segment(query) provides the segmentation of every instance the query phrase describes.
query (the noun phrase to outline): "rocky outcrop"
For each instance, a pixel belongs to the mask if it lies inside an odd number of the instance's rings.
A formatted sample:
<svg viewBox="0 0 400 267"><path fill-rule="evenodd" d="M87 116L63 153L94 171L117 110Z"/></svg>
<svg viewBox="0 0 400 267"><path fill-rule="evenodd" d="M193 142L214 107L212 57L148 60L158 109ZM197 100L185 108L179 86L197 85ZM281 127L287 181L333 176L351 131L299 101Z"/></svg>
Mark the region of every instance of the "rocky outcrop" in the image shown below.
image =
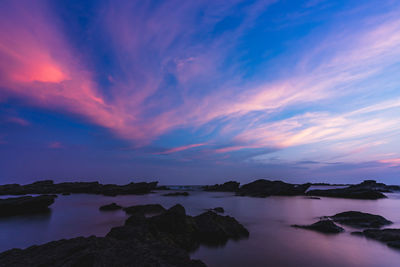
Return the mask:
<svg viewBox="0 0 400 267"><path fill-rule="evenodd" d="M392 222L379 215L370 214L357 211L348 211L346 212L342 212L330 217L332 220L338 223L358 228L379 228L388 225L392 224Z"/></svg>
<svg viewBox="0 0 400 267"><path fill-rule="evenodd" d="M203 189L205 191L210 191L229 192L234 192L238 191L240 183L235 181L228 181L230 182L226 182L223 184L219 184L204 186Z"/></svg>
<svg viewBox="0 0 400 267"><path fill-rule="evenodd" d="M165 208L159 204L147 204L145 205L136 205L128 207L123 208L124 211L128 214L135 214L139 213L144 215L149 214L156 214L161 213L165 211Z"/></svg>
<svg viewBox="0 0 400 267"><path fill-rule="evenodd" d="M215 207L217 208L209 209L209 211L212 211L218 213L224 213L225 212L224 208L220 207Z"/></svg>
<svg viewBox="0 0 400 267"><path fill-rule="evenodd" d="M287 183L280 181L273 181L262 179L260 179L245 185L241 186L236 195L243 196L261 197L276 196L288 196L303 195L310 185L311 184L296 185Z"/></svg>
<svg viewBox="0 0 400 267"><path fill-rule="evenodd" d="M35 197L27 196L14 198L0 199L0 216L8 216L26 214L46 212L50 210L48 207L54 203L54 199L58 196L52 195L43 195Z"/></svg>
<svg viewBox="0 0 400 267"><path fill-rule="evenodd" d="M292 225L292 227L307 229L329 234L336 234L344 231L344 229L342 227L338 226L333 222L330 220L321 220L317 222L310 225Z"/></svg>
<svg viewBox="0 0 400 267"><path fill-rule="evenodd" d="M123 208L115 203L111 203L111 204L101 206L99 209L99 210L104 211L113 211L122 209Z"/></svg>
<svg viewBox="0 0 400 267"><path fill-rule="evenodd" d="M189 193L187 192L174 192L170 193L164 194L161 196L189 196Z"/></svg>
<svg viewBox="0 0 400 267"><path fill-rule="evenodd" d="M365 180L361 183L356 185L352 185L349 187L360 189L364 189L375 190L381 192L389 192L400 191L400 186L394 185L387 185L383 183L378 183L374 180Z"/></svg>
<svg viewBox="0 0 400 267"><path fill-rule="evenodd" d="M75 193L100 194L110 196L133 194L144 194L149 193L156 188L158 182L152 182L148 183L144 182L136 183L131 183L124 185L107 184L103 185L98 182L67 182L55 184L52 180L44 180L25 185L14 184L2 185L0 187L0 195L14 195L37 194L62 194Z"/></svg>
<svg viewBox="0 0 400 267"><path fill-rule="evenodd" d="M317 196L332 197L339 198L360 199L367 199L374 200L382 198L386 198L386 196L380 192L376 190L359 188L349 186L351 187L338 189L316 190L311 190L307 192L307 195L313 196Z"/></svg>
<svg viewBox="0 0 400 267"><path fill-rule="evenodd" d="M92 267L115 266L183 266L192 266L196 267L205 266L201 261L190 259L189 252L200 244L211 241L215 243L226 242L227 239L248 236L248 231L233 218L228 216L221 216L211 212L207 212L195 217L187 216L184 208L179 204L156 216L146 218L143 213L137 212L128 219L123 226L113 228L105 237L80 237L67 240L61 240L25 249L13 249L0 254L0 266L87 266Z"/></svg>
<svg viewBox="0 0 400 267"><path fill-rule="evenodd" d="M361 232L355 232L352 234L362 235L368 238L370 238L387 244L388 246L400 249L400 229L368 229Z"/></svg>

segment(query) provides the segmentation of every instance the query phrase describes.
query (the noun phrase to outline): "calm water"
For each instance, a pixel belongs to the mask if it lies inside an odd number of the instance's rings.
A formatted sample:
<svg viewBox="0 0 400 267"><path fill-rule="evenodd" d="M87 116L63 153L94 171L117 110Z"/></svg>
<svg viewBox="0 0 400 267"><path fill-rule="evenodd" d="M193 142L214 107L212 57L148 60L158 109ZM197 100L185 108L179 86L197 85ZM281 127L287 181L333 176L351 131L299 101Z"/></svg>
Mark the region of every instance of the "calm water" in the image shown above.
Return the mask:
<svg viewBox="0 0 400 267"><path fill-rule="evenodd" d="M15 247L22 248L63 238L94 235L103 236L114 226L122 225L126 217L124 211L108 212L99 212L98 206L114 202L126 206L140 204L160 203L168 208L177 203L182 204L190 215L196 215L208 208L223 206L227 214L233 216L247 227L250 232L249 239L238 241L229 241L225 246L215 248L201 247L192 254L192 258L200 259L210 266L372 266L400 266L400 251L389 248L385 245L372 240L350 235L351 228L346 228L347 232L337 235L326 235L307 230L291 228L290 224L307 224L315 222L319 216L332 215L341 211L355 210L379 214L394 222L391 227L400 228L400 194L388 194L389 198L375 201L324 198L317 200L300 197L280 197L260 198L236 197L229 193L203 192L192 192L190 197L160 197L161 191L150 195L109 197L83 194L58 197L52 207L52 212L47 215L5 218L0 218L0 252Z"/></svg>

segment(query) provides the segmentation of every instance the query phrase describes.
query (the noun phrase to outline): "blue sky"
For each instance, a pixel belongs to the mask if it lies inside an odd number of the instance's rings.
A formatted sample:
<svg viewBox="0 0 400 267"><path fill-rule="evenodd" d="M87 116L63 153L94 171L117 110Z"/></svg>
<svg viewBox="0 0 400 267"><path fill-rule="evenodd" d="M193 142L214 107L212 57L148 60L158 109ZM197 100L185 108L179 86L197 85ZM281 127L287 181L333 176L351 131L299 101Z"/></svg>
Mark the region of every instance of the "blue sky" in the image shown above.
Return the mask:
<svg viewBox="0 0 400 267"><path fill-rule="evenodd" d="M135 181L157 180L165 184L206 184L234 179L245 182L258 178L281 179L292 182L318 181L333 182L356 182L368 178L396 184L400 165L400 78L400 4L396 1L243 1L230 1L35 1L1 1L0 6L0 177L5 182L25 182L47 178L58 180L96 180L120 183Z"/></svg>

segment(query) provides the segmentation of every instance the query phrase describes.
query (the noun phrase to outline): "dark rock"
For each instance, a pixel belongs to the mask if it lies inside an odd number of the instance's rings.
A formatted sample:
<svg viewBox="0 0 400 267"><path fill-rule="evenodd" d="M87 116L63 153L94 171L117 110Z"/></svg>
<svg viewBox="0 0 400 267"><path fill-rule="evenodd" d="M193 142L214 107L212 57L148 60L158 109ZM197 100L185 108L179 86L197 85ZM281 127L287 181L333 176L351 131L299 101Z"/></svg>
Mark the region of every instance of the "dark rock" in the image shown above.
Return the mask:
<svg viewBox="0 0 400 267"><path fill-rule="evenodd" d="M224 213L225 212L224 208L220 207L217 207L209 210L219 213Z"/></svg>
<svg viewBox="0 0 400 267"><path fill-rule="evenodd" d="M156 190L171 190L169 187L165 186L158 186L157 185Z"/></svg>
<svg viewBox="0 0 400 267"><path fill-rule="evenodd" d="M241 186L236 195L243 196L261 197L276 196L288 196L303 195L310 185L310 184L297 185L291 184L286 183L281 181L272 181L261 179Z"/></svg>
<svg viewBox="0 0 400 267"><path fill-rule="evenodd" d="M67 196L72 194L68 192L67 192L62 193L63 196Z"/></svg>
<svg viewBox="0 0 400 267"><path fill-rule="evenodd" d="M320 200L322 198L311 196L307 196L309 197L304 197L308 199Z"/></svg>
<svg viewBox="0 0 400 267"><path fill-rule="evenodd" d="M361 232L356 232L360 235L385 243L389 246L396 248L400 248L400 229L368 229Z"/></svg>
<svg viewBox="0 0 400 267"><path fill-rule="evenodd" d="M123 208L115 203L111 203L111 204L101 206L99 209L102 211L110 211L119 210Z"/></svg>
<svg viewBox="0 0 400 267"><path fill-rule="evenodd" d="M11 184L0 186L0 195L14 195L37 194L60 194L75 193L98 194L106 195L110 196L132 194L144 194L149 193L156 188L158 182L152 182L148 183L144 182L138 183L130 183L126 185L117 185L109 184L103 185L98 182L67 182L55 184L52 180L46 180L44 181L40 181L25 185Z"/></svg>
<svg viewBox="0 0 400 267"><path fill-rule="evenodd" d="M228 181L230 182L226 182L223 184L219 184L204 186L203 189L205 191L210 191L229 192L236 192L239 188L240 183L239 183L235 181Z"/></svg>
<svg viewBox="0 0 400 267"><path fill-rule="evenodd" d="M189 193L187 192L175 192L171 193L163 194L163 196L189 196Z"/></svg>
<svg viewBox="0 0 400 267"><path fill-rule="evenodd" d="M165 208L159 204L148 204L146 205L137 205L124 208L122 209L128 214L133 214L137 213L146 214L154 214L161 213L165 211Z"/></svg>
<svg viewBox="0 0 400 267"><path fill-rule="evenodd" d="M14 249L0 254L0 260L1 266L86 266L96 267L113 266L191 266L195 267L205 266L201 261L191 260L187 252L175 246L171 246L154 239L150 239L146 241L140 240L134 238L129 240L119 240L111 238L92 237L85 238L81 237L66 240L61 240L38 246L33 246L24 250L18 249Z"/></svg>
<svg viewBox="0 0 400 267"><path fill-rule="evenodd" d="M382 198L386 198L386 196L380 192L375 190L369 189L356 188L352 187L347 187L349 188L334 189L320 190L311 190L306 193L307 195L314 196L320 196L331 197L340 198L361 199L369 199L373 200Z"/></svg>
<svg viewBox="0 0 400 267"><path fill-rule="evenodd" d="M193 217L186 215L185 209L180 205L176 205L159 215L147 218L140 212L136 212L126 221L124 226L114 228L104 237L99 237L77 238L52 242L38 246L33 246L24 250L18 249L13 249L0 254L0 263L5 266L92 266L96 267L113 266L206 266L200 261L190 259L188 252L201 243L222 241L226 242L227 238L237 238L248 235L248 231L233 218L228 216L222 216L209 212Z"/></svg>
<svg viewBox="0 0 400 267"><path fill-rule="evenodd" d="M317 222L310 225L292 225L292 227L307 229L316 231L324 233L333 234L339 233L345 230L342 227L338 226L333 222L330 220L321 220Z"/></svg>
<svg viewBox="0 0 400 267"><path fill-rule="evenodd" d="M392 224L392 222L388 220L381 216L372 214L355 211L349 211L345 212L339 213L333 216L330 216L331 219L338 223L358 228L379 228L386 225Z"/></svg>
<svg viewBox="0 0 400 267"><path fill-rule="evenodd" d="M195 217L194 218L195 223L197 227L197 236L198 240L202 243L209 244L216 244L214 245L224 244L230 239L238 239L250 236L248 230L241 225L235 218L228 216L222 216L215 213L211 211L209 211Z"/></svg>
<svg viewBox="0 0 400 267"><path fill-rule="evenodd" d="M37 197L27 196L14 198L0 199L0 216L7 216L24 214L37 213L49 211L49 206L54 203L56 196L52 195L42 195Z"/></svg>
<svg viewBox="0 0 400 267"><path fill-rule="evenodd" d="M383 183L378 183L374 180L366 180L361 183L356 185L352 185L349 187L353 188L364 189L375 190L381 192L387 192L400 191L400 186L394 185L387 185Z"/></svg>

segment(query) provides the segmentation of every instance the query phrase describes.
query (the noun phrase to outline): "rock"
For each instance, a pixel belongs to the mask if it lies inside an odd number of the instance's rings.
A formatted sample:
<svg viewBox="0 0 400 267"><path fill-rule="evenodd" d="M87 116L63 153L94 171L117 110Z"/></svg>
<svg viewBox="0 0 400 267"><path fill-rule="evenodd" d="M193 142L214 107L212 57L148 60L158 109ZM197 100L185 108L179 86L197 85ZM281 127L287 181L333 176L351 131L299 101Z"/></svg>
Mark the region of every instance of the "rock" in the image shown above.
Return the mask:
<svg viewBox="0 0 400 267"><path fill-rule="evenodd" d="M205 191L210 191L229 192L236 192L239 188L240 183L235 181L228 181L230 182L226 182L223 184L217 184L209 186L204 186L203 189Z"/></svg>
<svg viewBox="0 0 400 267"><path fill-rule="evenodd" d="M311 196L307 196L309 197L304 197L308 199L320 200L322 198Z"/></svg>
<svg viewBox="0 0 400 267"><path fill-rule="evenodd" d="M111 204L101 206L99 209L102 211L113 211L122 209L123 208L115 203L111 203Z"/></svg>
<svg viewBox="0 0 400 267"><path fill-rule="evenodd" d="M205 266L201 261L191 260L187 252L175 246L169 245L154 239L150 239L146 241L140 240L134 238L129 240L119 240L111 238L92 237L87 238L81 237L65 240L61 240L38 246L33 246L23 250L19 249L14 249L0 254L0 260L1 266L83 266L98 267L111 266L115 267L120 266L190 266L196 267Z"/></svg>
<svg viewBox="0 0 400 267"><path fill-rule="evenodd" d="M54 203L56 196L52 195L42 195L37 197L27 196L14 198L0 199L0 216L8 216L26 214L45 212L49 211L49 206Z"/></svg>
<svg viewBox="0 0 400 267"><path fill-rule="evenodd" d="M369 238L385 243L389 246L396 248L400 248L400 229L368 229L361 232L357 232L358 235L362 235L368 238Z"/></svg>
<svg viewBox="0 0 400 267"><path fill-rule="evenodd" d="M201 243L212 244L217 245L224 244L230 239L237 239L244 238L249 236L249 231L235 219L229 216L222 216L215 213L211 211L209 211L195 217L194 218L195 223L197 227L197 237Z"/></svg>
<svg viewBox="0 0 400 267"><path fill-rule="evenodd" d="M333 234L339 233L345 230L342 227L338 226L333 222L330 220L321 220L317 222L310 225L292 225L292 227L307 229L316 231L324 233Z"/></svg>
<svg viewBox="0 0 400 267"><path fill-rule="evenodd" d="M156 190L172 190L167 186L158 186L157 185Z"/></svg>
<svg viewBox="0 0 400 267"><path fill-rule="evenodd" d="M349 211L345 212L339 213L333 216L330 216L331 219L338 223L358 228L379 228L386 225L392 224L392 222L388 220L381 216L372 214L355 211Z"/></svg>
<svg viewBox="0 0 400 267"><path fill-rule="evenodd" d="M148 204L144 205L137 205L124 208L123 209L127 214L131 214L140 213L144 215L145 214L154 214L161 213L165 211L165 208L159 204Z"/></svg>
<svg viewBox="0 0 400 267"><path fill-rule="evenodd" d="M243 196L261 197L276 196L288 196L303 195L310 185L311 184L298 185L290 184L280 181L272 181L261 179L241 186L236 195Z"/></svg>
<svg viewBox="0 0 400 267"><path fill-rule="evenodd" d="M67 192L62 193L63 196L67 196L72 194L68 192Z"/></svg>
<svg viewBox="0 0 400 267"><path fill-rule="evenodd" d="M104 185L97 182L67 182L55 184L52 180L44 180L25 185L12 184L0 186L0 195L14 195L37 194L66 194L75 193L100 194L110 196L133 194L144 194L149 193L156 188L158 182L152 182L148 183L144 182L138 183L131 183L124 185L118 185L108 184Z"/></svg>
<svg viewBox="0 0 400 267"><path fill-rule="evenodd" d="M394 185L387 185L383 183L378 183L374 180L365 180L361 183L356 185L352 185L349 187L353 188L364 189L375 190L381 192L387 192L400 191L400 186Z"/></svg>
<svg viewBox="0 0 400 267"><path fill-rule="evenodd" d="M376 190L370 189L366 189L354 187L349 187L347 188L336 189L318 190L311 190L306 193L307 195L314 196L320 196L331 197L340 198L361 199L369 199L373 200L382 198L386 198L386 196L380 192Z"/></svg>
<svg viewBox="0 0 400 267"><path fill-rule="evenodd" d="M248 231L233 218L228 216L222 216L209 212L193 217L186 215L185 209L180 205L176 205L161 214L147 219L143 213L136 212L126 221L124 226L115 227L104 237L80 237L67 240L60 240L37 246L33 246L24 250L18 249L13 249L0 254L0 265L5 266L91 266L95 267L112 266L192 266L196 267L205 266L201 261L189 259L189 251L201 243L210 241L225 241L229 238L236 238L248 235Z"/></svg>
<svg viewBox="0 0 400 267"><path fill-rule="evenodd" d="M221 207L217 207L209 210L219 213L224 213L224 211L225 213L224 208Z"/></svg>
<svg viewBox="0 0 400 267"><path fill-rule="evenodd" d="M163 196L189 196L189 193L187 192L175 192L171 193L163 194Z"/></svg>

